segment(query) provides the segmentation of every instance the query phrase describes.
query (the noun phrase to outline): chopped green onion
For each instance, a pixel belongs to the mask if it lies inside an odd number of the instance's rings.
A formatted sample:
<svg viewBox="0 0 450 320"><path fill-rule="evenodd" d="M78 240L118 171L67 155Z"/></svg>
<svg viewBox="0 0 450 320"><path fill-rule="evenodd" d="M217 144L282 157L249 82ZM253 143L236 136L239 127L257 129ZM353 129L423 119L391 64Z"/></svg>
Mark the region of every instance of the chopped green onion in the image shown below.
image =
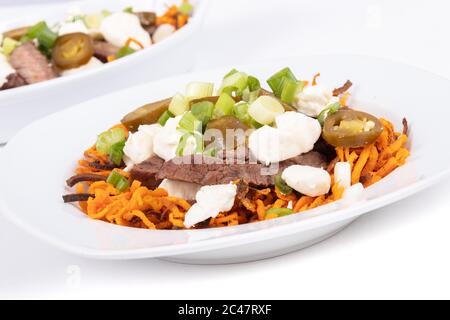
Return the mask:
<svg viewBox="0 0 450 320"><path fill-rule="evenodd" d="M286 68L283 69L277 72L268 79L267 82L275 96L280 97L281 97L282 92L285 84L286 79L297 81L296 77L294 75L290 69L286 67Z"/></svg>
<svg viewBox="0 0 450 320"><path fill-rule="evenodd" d="M276 214L280 217L292 214L295 212L291 209L287 208L271 208L266 211L266 215L271 214Z"/></svg>
<svg viewBox="0 0 450 320"><path fill-rule="evenodd" d="M112 145L110 149L109 155L109 159L115 164L118 166L120 166L122 162L122 159L124 154L123 150L125 145L125 140L123 140Z"/></svg>
<svg viewBox="0 0 450 320"><path fill-rule="evenodd" d="M285 78L285 80L283 84L283 88L280 97L281 101L290 104L294 101L295 95L297 94L299 87L299 83L303 84L303 82L299 82L291 79Z"/></svg>
<svg viewBox="0 0 450 320"><path fill-rule="evenodd" d="M264 125L251 118L251 120L250 125L255 128L258 129L262 127Z"/></svg>
<svg viewBox="0 0 450 320"><path fill-rule="evenodd" d="M41 21L29 29L26 35L26 39L30 40L33 39L37 39L39 44L40 49L45 50L46 54L53 47L55 42L58 37L58 34L52 31L47 25L45 21Z"/></svg>
<svg viewBox="0 0 450 320"><path fill-rule="evenodd" d="M105 9L106 10L102 10L101 13L104 17L106 17L112 14L111 13L110 11Z"/></svg>
<svg viewBox="0 0 450 320"><path fill-rule="evenodd" d="M129 185L129 183L128 179L123 176L119 173L115 171L112 171L109 175L106 181L108 183L112 185L120 192L122 192L128 189Z"/></svg>
<svg viewBox="0 0 450 320"><path fill-rule="evenodd" d="M162 126L164 126L168 120L169 119L175 116L168 110L166 110L166 111L162 113L158 120L158 123Z"/></svg>
<svg viewBox="0 0 450 320"><path fill-rule="evenodd" d="M233 108L235 104L235 102L233 98L228 94L224 92L219 97L215 105L214 110L214 116L217 118L227 115L231 115L233 112Z"/></svg>
<svg viewBox="0 0 450 320"><path fill-rule="evenodd" d="M234 93L238 96L242 95L243 90L246 88L247 84L248 76L243 72L235 72L223 79L219 92L220 93L225 92L231 95L233 93Z"/></svg>
<svg viewBox="0 0 450 320"><path fill-rule="evenodd" d="M249 104L247 103L239 103L235 105L233 111L233 115L237 118L242 122L248 125L250 125L252 119L248 113Z"/></svg>
<svg viewBox="0 0 450 320"><path fill-rule="evenodd" d="M325 122L326 117L335 113L341 108L341 106L339 102L335 102L337 103L334 103L327 108L321 111L317 118L317 119L322 126L324 125L324 120Z"/></svg>
<svg viewBox="0 0 450 320"><path fill-rule="evenodd" d="M287 195L288 195L292 193L292 188L287 185L285 181L281 178L281 175L277 175L274 177L274 181L275 185L282 194Z"/></svg>
<svg viewBox="0 0 450 320"><path fill-rule="evenodd" d="M242 100L243 100L251 104L253 102L259 97L260 93L260 89L257 89L253 91L250 91L249 87L245 88L242 95Z"/></svg>
<svg viewBox="0 0 450 320"><path fill-rule="evenodd" d="M233 69L228 72L223 78L224 79L232 75L233 74L238 72L238 70L237 70L233 68Z"/></svg>
<svg viewBox="0 0 450 320"><path fill-rule="evenodd" d="M124 177L122 175L115 171L112 171L107 178L106 182L114 186Z"/></svg>
<svg viewBox="0 0 450 320"><path fill-rule="evenodd" d="M186 86L186 90L185 95L190 100L206 97L212 96L214 88L214 84L213 83L201 82L191 82Z"/></svg>
<svg viewBox="0 0 450 320"><path fill-rule="evenodd" d="M106 131L99 135L96 144L96 149L100 152L109 155L111 151L111 147L115 144L122 141L125 141L125 131L121 128L113 128L113 129Z"/></svg>
<svg viewBox="0 0 450 320"><path fill-rule="evenodd" d="M178 93L177 93L172 99L169 105L168 109L173 115L177 116L181 115L187 111L189 110L189 101L182 94Z"/></svg>
<svg viewBox="0 0 450 320"><path fill-rule="evenodd" d="M285 112L283 105L275 98L270 96L259 96L249 107L248 112L253 119L259 123L264 125L268 125L272 124L277 116Z"/></svg>
<svg viewBox="0 0 450 320"><path fill-rule="evenodd" d="M118 50L115 56L117 57L115 58L121 58L127 56L136 52L136 50L128 46L124 46Z"/></svg>
<svg viewBox="0 0 450 320"><path fill-rule="evenodd" d="M123 192L127 190L129 187L129 181L126 179L122 180L121 180L117 183L116 188L119 192Z"/></svg>
<svg viewBox="0 0 450 320"><path fill-rule="evenodd" d="M202 122L194 116L191 112L188 112L184 114L180 120L178 125L181 130L187 132L187 133L202 132Z"/></svg>
<svg viewBox="0 0 450 320"><path fill-rule="evenodd" d="M88 29L99 29L103 20L105 16L103 13L99 12L97 13L89 14L84 16L83 21Z"/></svg>
<svg viewBox="0 0 450 320"><path fill-rule="evenodd" d="M20 45L20 42L8 37L7 37L3 39L2 50L3 48L3 53L7 56L9 56L16 47Z"/></svg>
<svg viewBox="0 0 450 320"><path fill-rule="evenodd" d="M124 7L123 12L128 13L133 13L133 7L130 6L125 8Z"/></svg>
<svg viewBox="0 0 450 320"><path fill-rule="evenodd" d="M208 101L202 101L200 102L194 103L191 107L191 112L193 116L201 122L203 127L205 127L212 117L214 109L214 105L212 102Z"/></svg>
<svg viewBox="0 0 450 320"><path fill-rule="evenodd" d="M203 152L203 138L201 134L199 133L186 133L181 137L178 145L176 151L176 155L180 157L181 156L182 156L201 153ZM192 140L194 140L194 147L192 144Z"/></svg>
<svg viewBox="0 0 450 320"><path fill-rule="evenodd" d="M178 12L179 12L184 15L190 15L193 9L193 5L188 2L183 2L178 8Z"/></svg>
<svg viewBox="0 0 450 320"><path fill-rule="evenodd" d="M261 88L260 83L260 82L257 78L252 76L248 76L247 84L250 91L251 92L252 92Z"/></svg>

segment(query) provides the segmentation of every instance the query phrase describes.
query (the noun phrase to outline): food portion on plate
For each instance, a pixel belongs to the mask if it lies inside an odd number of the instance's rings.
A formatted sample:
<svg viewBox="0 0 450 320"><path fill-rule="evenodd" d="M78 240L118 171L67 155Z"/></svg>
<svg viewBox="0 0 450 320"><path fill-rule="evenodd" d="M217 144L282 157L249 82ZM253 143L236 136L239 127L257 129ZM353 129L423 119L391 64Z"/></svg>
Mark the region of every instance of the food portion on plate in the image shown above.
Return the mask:
<svg viewBox="0 0 450 320"><path fill-rule="evenodd" d="M15 88L56 78L96 68L149 47L165 39L188 23L194 7L186 0L178 6L174 5L169 7L163 15L159 16L154 12L146 11L135 12L131 6L122 11L112 12L106 10L86 14L78 12L69 14L67 18L56 23L41 21L34 25L21 27L6 31L0 34L0 90Z"/></svg>
<svg viewBox="0 0 450 320"><path fill-rule="evenodd" d="M123 226L153 229L194 229L229 226L262 221L299 213L339 200L350 204L363 198L365 188L379 181L406 162L409 152L406 146L408 138L408 125L405 118L401 132L396 131L391 122L357 109L349 103L351 81L333 89L318 82L319 73L311 81L299 80L289 68L284 68L271 76L267 81L270 91L262 88L258 78L234 69L227 73L215 92L213 82L189 82L183 93L177 93L172 97L145 105L124 116L120 123L100 134L95 144L85 151L73 176L66 181L71 191L62 197L66 203L75 203L88 217Z"/></svg>

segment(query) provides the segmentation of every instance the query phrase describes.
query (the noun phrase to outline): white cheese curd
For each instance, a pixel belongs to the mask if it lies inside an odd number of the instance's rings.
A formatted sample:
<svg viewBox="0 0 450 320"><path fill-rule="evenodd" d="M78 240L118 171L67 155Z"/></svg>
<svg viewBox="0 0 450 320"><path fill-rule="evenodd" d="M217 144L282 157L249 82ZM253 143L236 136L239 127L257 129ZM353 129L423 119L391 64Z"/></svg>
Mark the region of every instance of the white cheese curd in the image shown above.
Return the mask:
<svg viewBox="0 0 450 320"><path fill-rule="evenodd" d="M76 68L68 69L61 72L61 75L64 76L75 74L81 71L89 70L90 69L94 69L104 64L98 59L94 57L92 57L87 63Z"/></svg>
<svg viewBox="0 0 450 320"><path fill-rule="evenodd" d="M278 116L275 120L276 126L283 134L283 138L289 138L295 141L300 153L296 154L297 155L311 151L313 149L314 145L320 137L322 132L322 128L318 120L297 112L291 111Z"/></svg>
<svg viewBox="0 0 450 320"><path fill-rule="evenodd" d="M216 217L221 212L229 211L233 207L237 190L237 186L234 184L223 184L219 185L201 186L195 197L197 202L188 210L185 216L184 225L188 228L211 217L212 218Z"/></svg>
<svg viewBox="0 0 450 320"><path fill-rule="evenodd" d="M325 109L329 105L338 101L337 97L333 97L331 89L323 85L317 84L319 85L309 86L305 87L303 90L296 95L295 100L296 106L299 111L309 116L315 117L319 115L321 111Z"/></svg>
<svg viewBox="0 0 450 320"><path fill-rule="evenodd" d="M183 134L181 131L177 130L178 124L181 119L183 115L181 115L176 117L168 119L165 125L158 132L154 137L153 146L154 151L156 155L157 155L166 161L168 161L176 157L176 151L179 141Z"/></svg>
<svg viewBox="0 0 450 320"><path fill-rule="evenodd" d="M134 165L142 162L154 155L153 146L154 137L157 133L162 127L158 124L153 124L151 125L140 125L138 129L135 133L130 133L123 150L124 152L124 161L127 166L127 170L130 170Z"/></svg>
<svg viewBox="0 0 450 320"><path fill-rule="evenodd" d="M170 24L161 24L155 31L152 36L152 39L154 43L157 43L167 38L171 35L176 31L174 26Z"/></svg>
<svg viewBox="0 0 450 320"><path fill-rule="evenodd" d="M4 54L0 53L0 87L5 83L7 82L7 76L11 74L15 73L15 69L11 67L11 66L8 61L6 56Z"/></svg>
<svg viewBox="0 0 450 320"><path fill-rule="evenodd" d="M326 170L320 168L316 168L311 166L297 165L292 165L285 169L282 173L282 178L286 183L289 186L302 194L313 197L319 196L328 193L331 185L331 178L329 174Z"/></svg>
<svg viewBox="0 0 450 320"><path fill-rule="evenodd" d="M100 27L100 31L105 39L110 43L118 47L121 47L125 45L128 39L132 38L140 42L146 48L152 44L149 33L143 29L137 16L133 14L122 12L117 12L108 16L103 19ZM134 49L140 49L139 45L132 43L129 45Z"/></svg>
<svg viewBox="0 0 450 320"><path fill-rule="evenodd" d="M73 22L67 22L62 24L59 29L58 35L61 36L66 34L75 33L82 33L87 34L88 30L85 24L82 20L77 20Z"/></svg>
<svg viewBox="0 0 450 320"><path fill-rule="evenodd" d="M348 206L365 199L364 188L364 186L360 183L358 183L353 185L345 190L343 195L342 202L344 206Z"/></svg>
<svg viewBox="0 0 450 320"><path fill-rule="evenodd" d="M264 126L254 131L250 134L248 141L249 151L255 156L258 161L267 165L281 161L280 159L284 158L285 156L281 154L280 145L280 132L275 128L268 126Z"/></svg>
<svg viewBox="0 0 450 320"><path fill-rule="evenodd" d="M346 189L350 187L351 185L351 170L350 163L346 162L338 162L335 164L334 173L334 180L336 184L338 184Z"/></svg>
<svg viewBox="0 0 450 320"><path fill-rule="evenodd" d="M289 201L287 205L287 208L292 210L293 208L293 201Z"/></svg>
<svg viewBox="0 0 450 320"><path fill-rule="evenodd" d="M170 196L181 198L187 200L195 200L196 195L199 190L202 186L194 183L174 180L164 179L158 187L166 190Z"/></svg>
<svg viewBox="0 0 450 320"><path fill-rule="evenodd" d="M276 163L296 156L311 151L321 134L321 126L317 120L297 112L285 112L275 118L276 128L268 126L264 126L252 132L249 137L249 148L253 155L261 162L267 165L271 163Z"/></svg>

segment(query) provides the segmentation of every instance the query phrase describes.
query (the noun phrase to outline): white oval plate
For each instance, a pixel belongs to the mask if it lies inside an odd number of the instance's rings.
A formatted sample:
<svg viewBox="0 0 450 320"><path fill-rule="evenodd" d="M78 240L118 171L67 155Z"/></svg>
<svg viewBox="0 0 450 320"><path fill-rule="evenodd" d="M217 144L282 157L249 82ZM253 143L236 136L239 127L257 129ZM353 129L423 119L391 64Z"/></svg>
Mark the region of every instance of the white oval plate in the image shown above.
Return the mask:
<svg viewBox="0 0 450 320"><path fill-rule="evenodd" d="M366 200L346 207L339 201L307 212L269 221L225 228L185 231L155 231L123 227L89 219L75 207L62 202L61 195L66 192L64 180L71 175L82 152L94 142L98 133L118 122L124 114L145 103L170 96L183 89L186 83L194 80L219 82L222 76L232 67L175 77L135 87L88 101L35 122L18 133L3 150L0 157L0 209L7 217L32 234L64 250L88 257L109 259L164 258L174 261L192 263L230 263L254 260L278 255L308 246L333 234L361 215L418 192L437 182L449 173L450 149L443 147L449 115L450 85L447 80L416 68L379 59L352 55L325 55L300 57L264 62L257 65L238 68L264 80L282 67L289 66L301 79L308 78L320 70L319 82L332 86L341 84L348 79L352 79L353 106L390 119L399 127L403 116L408 118L410 125L411 156L405 165L365 191Z"/></svg>
<svg viewBox="0 0 450 320"><path fill-rule="evenodd" d="M134 54L97 68L35 84L7 90L0 91L0 144L7 142L19 129L37 119L75 104L104 94L150 81L185 72L189 70L195 62L197 44L199 40L198 35L206 10L208 0L191 0L195 6L193 16L187 25L166 39ZM66 7L59 6L50 12L42 16L42 12L33 14L24 13L19 19L0 21L0 32L21 26L33 24L44 19L50 23L61 20L64 16L67 9L76 4L86 13L94 12L106 9L113 11L119 11L128 6L140 4L134 8L147 8L156 10L161 14L165 9L165 3L179 3L179 0L118 0L113 2L109 0L87 1L68 3Z"/></svg>

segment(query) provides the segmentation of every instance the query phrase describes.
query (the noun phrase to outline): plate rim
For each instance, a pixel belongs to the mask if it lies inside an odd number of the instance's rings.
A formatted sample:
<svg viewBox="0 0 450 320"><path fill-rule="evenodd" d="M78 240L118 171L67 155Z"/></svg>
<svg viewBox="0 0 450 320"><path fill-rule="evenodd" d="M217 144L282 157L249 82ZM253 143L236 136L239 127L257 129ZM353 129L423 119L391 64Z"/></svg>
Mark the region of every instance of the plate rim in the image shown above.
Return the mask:
<svg viewBox="0 0 450 320"><path fill-rule="evenodd" d="M7 219L34 236L64 251L81 256L100 259L132 259L166 257L181 254L188 254L232 247L238 244L247 244L262 241L313 229L319 225L324 226L347 219L355 218L403 199L436 184L450 175L450 166L447 166L443 171L425 178L392 193L388 194L335 211L330 215L317 216L310 219L294 221L244 233L220 236L215 238L179 244L164 245L157 247L131 249L109 250L96 249L68 244L56 237L48 236L25 221L19 218L10 210L4 197L0 196L0 211ZM267 63L287 60L298 57L339 56L354 56L374 60L378 60L401 65L418 70L439 78L450 83L447 78L422 68L393 60L360 54L347 54L314 54L302 55L262 60ZM214 73L227 67L223 67L197 71L165 78L140 84L120 91L124 91L141 86L147 86L157 82L204 73ZM74 105L55 114L64 113L76 108L81 104L100 98L99 96ZM8 145L15 140L14 136L7 145L0 150L0 163L4 161L2 155L9 149ZM33 125L50 117L50 115L28 125L19 131L20 132ZM237 67L249 67L259 65L262 61ZM173 232L183 232L188 234L201 230L185 230ZM262 234L270 237L256 237L255 234ZM308 211L313 214L319 208ZM243 226L237 226L225 228L238 228ZM262 224L270 221L257 222Z"/></svg>

